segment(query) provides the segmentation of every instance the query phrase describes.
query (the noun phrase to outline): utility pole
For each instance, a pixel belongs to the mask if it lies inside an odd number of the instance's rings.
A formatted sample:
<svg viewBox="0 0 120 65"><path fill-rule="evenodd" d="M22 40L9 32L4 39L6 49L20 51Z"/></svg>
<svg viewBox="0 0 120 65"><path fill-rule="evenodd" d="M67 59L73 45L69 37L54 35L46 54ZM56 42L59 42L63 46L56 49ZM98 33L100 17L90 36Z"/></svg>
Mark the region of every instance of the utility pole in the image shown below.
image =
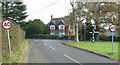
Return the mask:
<svg viewBox="0 0 120 65"><path fill-rule="evenodd" d="M76 42L79 42L78 31L78 24L76 20L75 9L74 4L75 6L74 0L71 2L70 0L71 7L72 5L73 14L75 25L75 36Z"/></svg>

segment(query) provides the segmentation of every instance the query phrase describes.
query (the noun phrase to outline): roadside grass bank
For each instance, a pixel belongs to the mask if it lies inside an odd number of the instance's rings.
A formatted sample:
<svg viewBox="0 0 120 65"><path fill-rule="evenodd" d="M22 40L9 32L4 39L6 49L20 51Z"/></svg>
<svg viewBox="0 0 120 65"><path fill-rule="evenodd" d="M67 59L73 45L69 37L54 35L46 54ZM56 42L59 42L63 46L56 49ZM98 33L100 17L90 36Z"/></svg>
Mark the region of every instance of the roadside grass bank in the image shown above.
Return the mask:
<svg viewBox="0 0 120 65"><path fill-rule="evenodd" d="M16 52L12 53L12 58L9 57L11 56L7 56L2 59L4 60L8 61L6 62L3 61L3 63L23 63L24 61L27 50L28 46L28 42L29 41L25 40L21 43L20 43Z"/></svg>
<svg viewBox="0 0 120 65"><path fill-rule="evenodd" d="M79 41L81 42L73 42L65 43L65 45L66 45L78 48L83 49L90 51L96 52L102 54L103 54L112 58L113 59L118 59L118 42L114 42L114 53L112 53L112 42L93 42L95 43L89 42L85 42Z"/></svg>

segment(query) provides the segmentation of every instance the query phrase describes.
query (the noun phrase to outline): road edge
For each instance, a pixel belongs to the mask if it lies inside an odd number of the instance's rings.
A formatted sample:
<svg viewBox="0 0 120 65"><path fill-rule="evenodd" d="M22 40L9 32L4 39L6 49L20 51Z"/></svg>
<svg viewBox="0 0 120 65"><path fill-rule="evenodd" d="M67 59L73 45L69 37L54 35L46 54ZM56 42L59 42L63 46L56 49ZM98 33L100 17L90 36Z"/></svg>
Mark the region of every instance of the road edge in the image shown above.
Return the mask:
<svg viewBox="0 0 120 65"><path fill-rule="evenodd" d="M23 63L26 63L27 62L27 58L29 45L30 44L29 40L27 40L28 44L27 42L27 47L25 49L25 58L23 59Z"/></svg>
<svg viewBox="0 0 120 65"><path fill-rule="evenodd" d="M64 45L75 48L81 50L95 54L109 59L116 60L118 59L113 59L113 58L109 56L95 51L91 51L86 49L80 48L74 46L68 45L64 43L61 43Z"/></svg>

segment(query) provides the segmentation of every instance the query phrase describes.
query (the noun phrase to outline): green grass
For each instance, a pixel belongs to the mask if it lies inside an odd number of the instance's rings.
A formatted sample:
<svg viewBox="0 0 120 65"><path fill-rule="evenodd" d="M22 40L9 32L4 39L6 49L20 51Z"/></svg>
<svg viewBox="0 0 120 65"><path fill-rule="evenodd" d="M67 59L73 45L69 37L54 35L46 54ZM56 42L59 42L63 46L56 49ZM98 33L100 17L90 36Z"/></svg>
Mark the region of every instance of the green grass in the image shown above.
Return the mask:
<svg viewBox="0 0 120 65"><path fill-rule="evenodd" d="M13 61L12 62L18 63L22 63L24 60L27 49L28 43L26 40L22 42L19 46L18 50L14 53L13 53L12 57Z"/></svg>
<svg viewBox="0 0 120 65"><path fill-rule="evenodd" d="M22 63L24 60L26 54L28 43L28 41L26 40L21 43L20 44L18 50L16 52L12 53L12 58L11 60L10 56L7 56L3 59L7 60L3 62L8 63Z"/></svg>
<svg viewBox="0 0 120 65"><path fill-rule="evenodd" d="M69 42L71 43L66 43L67 45L74 46L80 48L86 49L92 51L98 52L109 56L113 58L114 59L118 59L118 42L115 42L114 45L114 53L112 53L112 42L93 42L95 43L89 42Z"/></svg>

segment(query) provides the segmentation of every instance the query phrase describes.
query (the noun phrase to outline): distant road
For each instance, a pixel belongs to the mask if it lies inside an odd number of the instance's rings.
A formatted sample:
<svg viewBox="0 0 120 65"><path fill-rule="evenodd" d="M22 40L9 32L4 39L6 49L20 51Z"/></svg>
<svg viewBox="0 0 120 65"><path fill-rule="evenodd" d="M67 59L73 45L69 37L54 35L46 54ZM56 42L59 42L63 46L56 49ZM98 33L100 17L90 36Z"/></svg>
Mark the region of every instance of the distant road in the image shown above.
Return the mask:
<svg viewBox="0 0 120 65"><path fill-rule="evenodd" d="M66 42L70 42L66 40L45 40L33 39L28 40L30 41L28 52L27 59L27 63L78 63L82 65L82 63L116 63L118 62L107 58L102 57L88 52L84 51L78 49L63 45L62 43Z"/></svg>

